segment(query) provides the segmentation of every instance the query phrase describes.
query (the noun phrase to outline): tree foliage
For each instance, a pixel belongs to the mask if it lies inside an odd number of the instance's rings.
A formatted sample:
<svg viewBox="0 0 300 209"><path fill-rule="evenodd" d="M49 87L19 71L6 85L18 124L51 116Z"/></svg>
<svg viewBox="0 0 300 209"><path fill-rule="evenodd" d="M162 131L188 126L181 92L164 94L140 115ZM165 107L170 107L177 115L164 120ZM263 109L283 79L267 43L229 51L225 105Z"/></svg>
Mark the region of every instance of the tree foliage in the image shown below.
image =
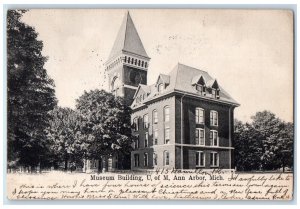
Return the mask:
<svg viewBox="0 0 300 209"><path fill-rule="evenodd" d="M131 122L130 118L131 110L124 102L123 98L114 96L114 95L103 90L94 90L84 93L77 101L76 108L80 114L82 119L81 129L81 133L84 138L86 144L88 144L86 151L86 157L89 158L98 159L105 156L110 156L114 154L121 154L126 155L130 154L133 137L131 134Z"/></svg>
<svg viewBox="0 0 300 209"><path fill-rule="evenodd" d="M235 122L235 138L234 142L235 150L235 163L238 170L272 170L281 168L284 166L293 167L293 124L284 122L278 118L272 113L268 111L263 111L261 112L257 112L252 118L252 122L243 124L242 122L238 121Z"/></svg>
<svg viewBox="0 0 300 209"><path fill-rule="evenodd" d="M49 125L49 116L48 112L53 109L56 103L53 80L48 76L44 66L47 58L42 55L43 43L42 41L37 40L38 35L34 29L21 21L24 10L9 10L7 13L7 66L8 116L8 166L14 166L18 165L27 166L35 166L40 162L45 160L45 153L47 153L47 139L45 130Z"/></svg>
<svg viewBox="0 0 300 209"><path fill-rule="evenodd" d="M77 112L69 108L56 107L55 109L50 112L51 116L50 126L48 130L47 129L48 138L50 142L49 147L51 151L51 161L53 166L58 167L62 162L66 171L69 167L68 164L71 163L78 164L82 161L83 155L83 150L85 150L85 145L84 140L82 140L80 128L81 118Z"/></svg>

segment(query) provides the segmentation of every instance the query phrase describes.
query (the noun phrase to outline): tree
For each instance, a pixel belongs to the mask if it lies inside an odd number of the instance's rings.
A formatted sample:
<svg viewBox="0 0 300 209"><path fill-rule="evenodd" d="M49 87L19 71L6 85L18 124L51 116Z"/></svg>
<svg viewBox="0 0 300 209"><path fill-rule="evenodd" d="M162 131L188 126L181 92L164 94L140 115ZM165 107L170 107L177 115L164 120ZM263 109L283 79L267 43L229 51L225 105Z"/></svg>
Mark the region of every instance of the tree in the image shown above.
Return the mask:
<svg viewBox="0 0 300 209"><path fill-rule="evenodd" d="M254 170L258 170L260 167L260 159L262 155L261 141L262 137L260 133L252 127L252 125L248 123L244 124L240 121L235 120L235 141L234 139L235 154L234 159L237 170L248 171Z"/></svg>
<svg viewBox="0 0 300 209"><path fill-rule="evenodd" d="M117 97L103 90L92 90L92 91L84 93L77 101L76 107L81 115L82 119L81 133L85 137L85 141L88 145L85 155L86 158L93 159L101 159L102 157L106 158L115 155L128 156L132 149L131 145L134 138L131 134L131 118L130 120L131 109L126 104L122 97Z"/></svg>
<svg viewBox="0 0 300 209"><path fill-rule="evenodd" d="M7 88L8 96L8 166L17 166L19 165L29 167L37 166L41 162L46 160L44 155L47 151L47 140L45 130L49 125L49 116L48 112L53 109L57 102L55 96L53 80L48 76L44 66L47 58L42 55L43 42L36 39L38 35L34 29L21 21L22 15L27 11L21 10L9 10L7 13L7 68L8 76L7 80L8 84Z"/></svg>
<svg viewBox="0 0 300 209"><path fill-rule="evenodd" d="M48 138L50 142L50 153L52 164L57 168L59 164L64 163L64 169L67 170L69 163L75 163L76 165L80 165L82 161L83 155L83 151L85 147L84 141L81 137L80 127L81 119L78 113L71 109L67 108L56 107L55 109L51 111L51 117L50 126L47 132L48 134Z"/></svg>
<svg viewBox="0 0 300 209"><path fill-rule="evenodd" d="M235 138L234 142L235 150L235 163L238 170L257 170L261 169L266 170L272 170L282 168L286 166L291 167L293 166L293 141L294 135L293 133L294 129L292 123L287 123L279 119L272 113L268 111L261 111L263 112L258 112L252 117L252 121L250 124L237 121L235 125Z"/></svg>

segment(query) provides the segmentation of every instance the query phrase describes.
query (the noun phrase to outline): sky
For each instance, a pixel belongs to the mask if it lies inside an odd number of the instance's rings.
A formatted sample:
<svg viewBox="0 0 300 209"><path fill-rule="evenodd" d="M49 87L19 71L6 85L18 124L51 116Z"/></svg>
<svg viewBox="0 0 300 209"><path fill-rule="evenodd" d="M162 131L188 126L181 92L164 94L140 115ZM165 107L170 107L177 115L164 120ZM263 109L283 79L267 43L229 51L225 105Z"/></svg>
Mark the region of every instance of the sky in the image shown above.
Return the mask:
<svg viewBox="0 0 300 209"><path fill-rule="evenodd" d="M148 70L148 84L154 83L160 73L168 74L178 62L206 71L241 105L235 109L235 118L244 121L250 121L251 116L258 111L269 110L285 121L293 121L293 18L291 12L282 10L187 10L134 9L129 11L148 55L151 57ZM108 57L125 14L127 10L97 9L84 10L58 9L37 9L26 12L22 20L35 28L39 34L38 38L44 42L43 55L49 57L45 67L49 75L55 82L55 88L59 106L75 108L76 99L83 94L84 90L88 91L94 89L107 89L104 64Z"/></svg>

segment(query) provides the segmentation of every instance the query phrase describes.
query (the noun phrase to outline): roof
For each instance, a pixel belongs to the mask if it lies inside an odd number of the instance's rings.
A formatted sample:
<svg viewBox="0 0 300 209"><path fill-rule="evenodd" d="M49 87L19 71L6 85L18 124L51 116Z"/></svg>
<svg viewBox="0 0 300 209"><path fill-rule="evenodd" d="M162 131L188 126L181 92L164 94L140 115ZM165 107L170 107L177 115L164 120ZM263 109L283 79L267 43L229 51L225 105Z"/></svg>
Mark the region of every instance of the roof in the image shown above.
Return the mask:
<svg viewBox="0 0 300 209"><path fill-rule="evenodd" d="M123 51L128 52L149 58L147 54L140 38L134 24L130 15L128 11L124 18L115 41L112 49L108 59L109 60L117 55L121 52Z"/></svg>
<svg viewBox="0 0 300 209"><path fill-rule="evenodd" d="M239 105L219 84L220 92L220 99L215 99L208 96L203 96L198 94L196 89L193 83L196 78L201 78L201 75L207 84L212 84L217 80L210 76L207 72L185 65L178 63L168 75L169 81L169 86L168 84L162 94L158 94L157 88L155 84L148 86L151 90L149 95L143 102L147 102L173 92L175 91L179 92L186 93L210 100L214 100L232 103L232 104ZM133 103L133 107L136 107L135 100Z"/></svg>

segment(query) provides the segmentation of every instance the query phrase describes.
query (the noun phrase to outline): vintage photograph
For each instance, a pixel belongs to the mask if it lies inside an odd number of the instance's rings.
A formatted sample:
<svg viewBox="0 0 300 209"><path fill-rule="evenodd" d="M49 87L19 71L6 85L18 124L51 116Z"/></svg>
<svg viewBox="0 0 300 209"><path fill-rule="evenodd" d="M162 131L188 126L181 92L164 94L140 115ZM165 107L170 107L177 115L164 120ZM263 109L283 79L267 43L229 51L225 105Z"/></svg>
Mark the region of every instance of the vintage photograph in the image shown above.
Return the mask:
<svg viewBox="0 0 300 209"><path fill-rule="evenodd" d="M17 10L11 9L6 11L7 73L7 159L6 163L7 195L8 200L95 200L99 199L190 200L293 200L294 140L294 16L292 10L281 10L189 9L35 9Z"/></svg>

